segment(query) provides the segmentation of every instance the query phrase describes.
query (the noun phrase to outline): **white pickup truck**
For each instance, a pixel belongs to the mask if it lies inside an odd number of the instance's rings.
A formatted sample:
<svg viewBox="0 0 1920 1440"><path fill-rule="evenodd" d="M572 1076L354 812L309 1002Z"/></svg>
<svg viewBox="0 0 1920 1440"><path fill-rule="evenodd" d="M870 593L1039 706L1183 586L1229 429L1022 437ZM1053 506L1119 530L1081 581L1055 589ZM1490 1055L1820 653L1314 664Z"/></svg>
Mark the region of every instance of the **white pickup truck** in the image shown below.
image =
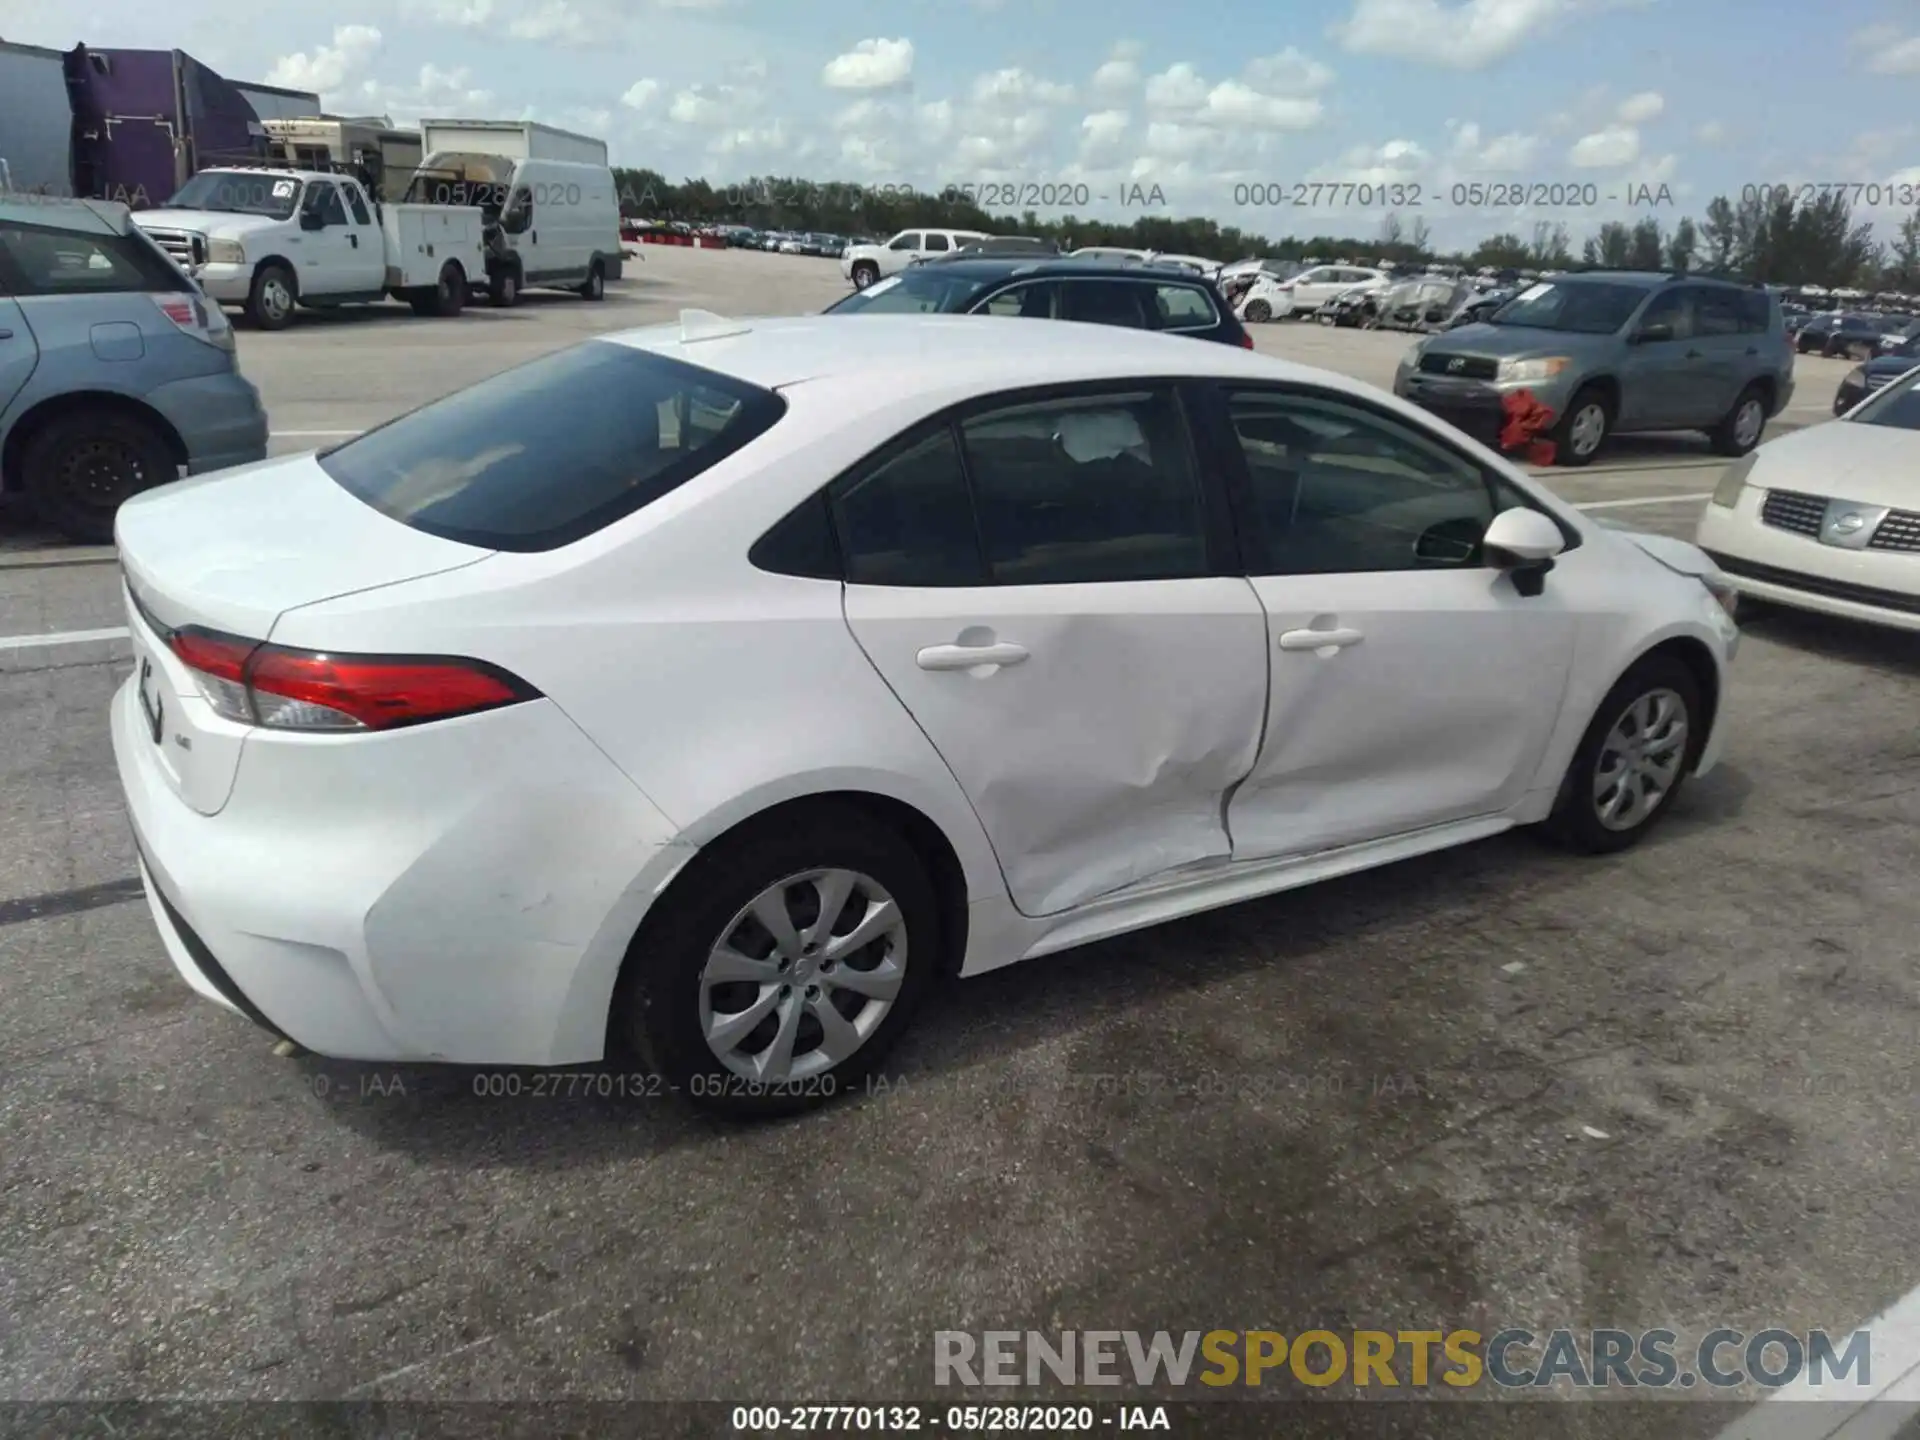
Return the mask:
<svg viewBox="0 0 1920 1440"><path fill-rule="evenodd" d="M257 328L279 331L293 321L297 307L325 308L378 302L388 297L407 300L419 315L453 316L462 310L471 285L485 283L484 217L478 208L446 205L374 203L356 177L318 171L246 167L206 169L196 174L163 207L134 212L132 220L186 270L212 300L241 307Z"/></svg>

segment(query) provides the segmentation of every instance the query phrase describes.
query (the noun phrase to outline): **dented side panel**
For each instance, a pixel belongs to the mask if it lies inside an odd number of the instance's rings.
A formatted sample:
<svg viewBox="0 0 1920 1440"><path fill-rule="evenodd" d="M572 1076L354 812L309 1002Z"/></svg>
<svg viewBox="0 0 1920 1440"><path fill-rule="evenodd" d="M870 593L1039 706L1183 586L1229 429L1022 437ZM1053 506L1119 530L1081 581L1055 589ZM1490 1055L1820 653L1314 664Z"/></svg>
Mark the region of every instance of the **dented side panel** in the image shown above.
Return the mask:
<svg viewBox="0 0 1920 1440"><path fill-rule="evenodd" d="M844 597L849 626L868 657L935 746L974 807L991 842L1015 904L1027 915L1049 915L1137 882L1231 853L1224 818L1227 795L1254 765L1267 700L1266 625L1258 597L1244 578L1204 578L1168 581L941 590L848 586ZM1024 647L1028 658L995 667L924 669L918 655L931 646L1007 644Z"/></svg>

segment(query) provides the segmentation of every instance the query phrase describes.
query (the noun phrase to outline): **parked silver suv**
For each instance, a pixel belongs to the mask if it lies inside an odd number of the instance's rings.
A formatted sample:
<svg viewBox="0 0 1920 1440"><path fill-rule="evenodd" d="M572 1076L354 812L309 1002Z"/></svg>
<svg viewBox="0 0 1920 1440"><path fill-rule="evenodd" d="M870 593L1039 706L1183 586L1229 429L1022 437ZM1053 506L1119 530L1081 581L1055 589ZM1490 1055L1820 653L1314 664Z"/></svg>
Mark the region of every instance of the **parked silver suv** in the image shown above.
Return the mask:
<svg viewBox="0 0 1920 1440"><path fill-rule="evenodd" d="M1784 410L1793 393L1793 350L1775 297L1762 286L1665 273L1588 272L1550 276L1526 288L1484 322L1462 325L1417 342L1397 368L1394 392L1483 438L1500 430L1508 395L1525 390L1554 413L1548 433L1560 465L1587 465L1613 433L1704 429L1722 455L1741 456L1758 446L1766 421Z"/></svg>
<svg viewBox="0 0 1920 1440"><path fill-rule="evenodd" d="M82 543L110 543L117 506L133 493L194 473L260 460L266 456L268 423L258 392L240 373L230 323L181 270L130 221L126 206L0 192L0 490L23 497L43 523Z"/></svg>

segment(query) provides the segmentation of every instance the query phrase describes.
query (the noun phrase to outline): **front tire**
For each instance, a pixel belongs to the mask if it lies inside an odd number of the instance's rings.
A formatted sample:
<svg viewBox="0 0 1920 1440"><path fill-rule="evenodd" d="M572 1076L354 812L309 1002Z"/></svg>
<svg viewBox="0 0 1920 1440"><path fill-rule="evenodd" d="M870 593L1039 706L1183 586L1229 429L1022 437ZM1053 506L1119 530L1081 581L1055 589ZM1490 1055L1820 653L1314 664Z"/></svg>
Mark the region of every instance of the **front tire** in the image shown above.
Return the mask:
<svg viewBox="0 0 1920 1440"><path fill-rule="evenodd" d="M738 1117L786 1114L814 1107L860 1086L907 1027L942 962L938 902L925 868L905 838L859 807L835 805L744 831L700 852L636 940L616 1001L612 1036L697 1107Z"/></svg>
<svg viewBox="0 0 1920 1440"><path fill-rule="evenodd" d="M869 261L861 261L854 264L851 271L851 279L856 290L864 291L878 281L879 274L877 265Z"/></svg>
<svg viewBox="0 0 1920 1440"><path fill-rule="evenodd" d="M292 271L283 265L273 263L261 267L253 279L244 313L254 327L263 331L284 331L292 322L298 302L297 281Z"/></svg>
<svg viewBox="0 0 1920 1440"><path fill-rule="evenodd" d="M37 517L73 542L94 545L113 543L114 518L120 503L134 495L178 478L179 469L172 447L154 425L132 414L83 408L64 415L43 426L26 445L22 456L23 489Z"/></svg>
<svg viewBox="0 0 1920 1440"><path fill-rule="evenodd" d="M1590 385L1576 393L1565 414L1551 433L1555 459L1560 466L1575 468L1590 464L1603 447L1611 429L1612 416L1606 393Z"/></svg>
<svg viewBox="0 0 1920 1440"><path fill-rule="evenodd" d="M1683 786L1698 750L1706 713L1698 681L1684 664L1668 656L1656 654L1635 664L1604 698L1571 763L1551 816L1543 827L1549 836L1568 848L1588 854L1614 853L1639 843L1668 810Z"/></svg>

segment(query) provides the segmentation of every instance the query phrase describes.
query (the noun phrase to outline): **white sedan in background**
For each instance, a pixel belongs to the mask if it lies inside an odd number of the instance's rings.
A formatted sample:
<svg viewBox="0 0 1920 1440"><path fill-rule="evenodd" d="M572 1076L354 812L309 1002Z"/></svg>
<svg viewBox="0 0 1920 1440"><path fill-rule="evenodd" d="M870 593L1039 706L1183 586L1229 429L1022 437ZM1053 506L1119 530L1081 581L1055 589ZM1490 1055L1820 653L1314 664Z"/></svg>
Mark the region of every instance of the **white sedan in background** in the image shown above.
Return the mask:
<svg viewBox="0 0 1920 1440"><path fill-rule="evenodd" d="M1697 525L1696 540L1744 596L1920 632L1920 366L1895 379L1841 417L1768 442L1728 468Z"/></svg>
<svg viewBox="0 0 1920 1440"><path fill-rule="evenodd" d="M117 524L137 670L110 705L113 742L155 924L187 985L311 1051L351 1059L551 1066L631 1056L683 1097L738 1112L793 1108L853 1087L898 1038L938 975L976 972L1535 823L1588 852L1634 844L1717 757L1725 670L1738 638L1723 585L1693 546L1602 529L1491 452L1373 387L1236 348L1102 326L966 316L811 317L738 323L690 313L681 324L597 338L485 381L334 448L167 486L125 504Z"/></svg>

